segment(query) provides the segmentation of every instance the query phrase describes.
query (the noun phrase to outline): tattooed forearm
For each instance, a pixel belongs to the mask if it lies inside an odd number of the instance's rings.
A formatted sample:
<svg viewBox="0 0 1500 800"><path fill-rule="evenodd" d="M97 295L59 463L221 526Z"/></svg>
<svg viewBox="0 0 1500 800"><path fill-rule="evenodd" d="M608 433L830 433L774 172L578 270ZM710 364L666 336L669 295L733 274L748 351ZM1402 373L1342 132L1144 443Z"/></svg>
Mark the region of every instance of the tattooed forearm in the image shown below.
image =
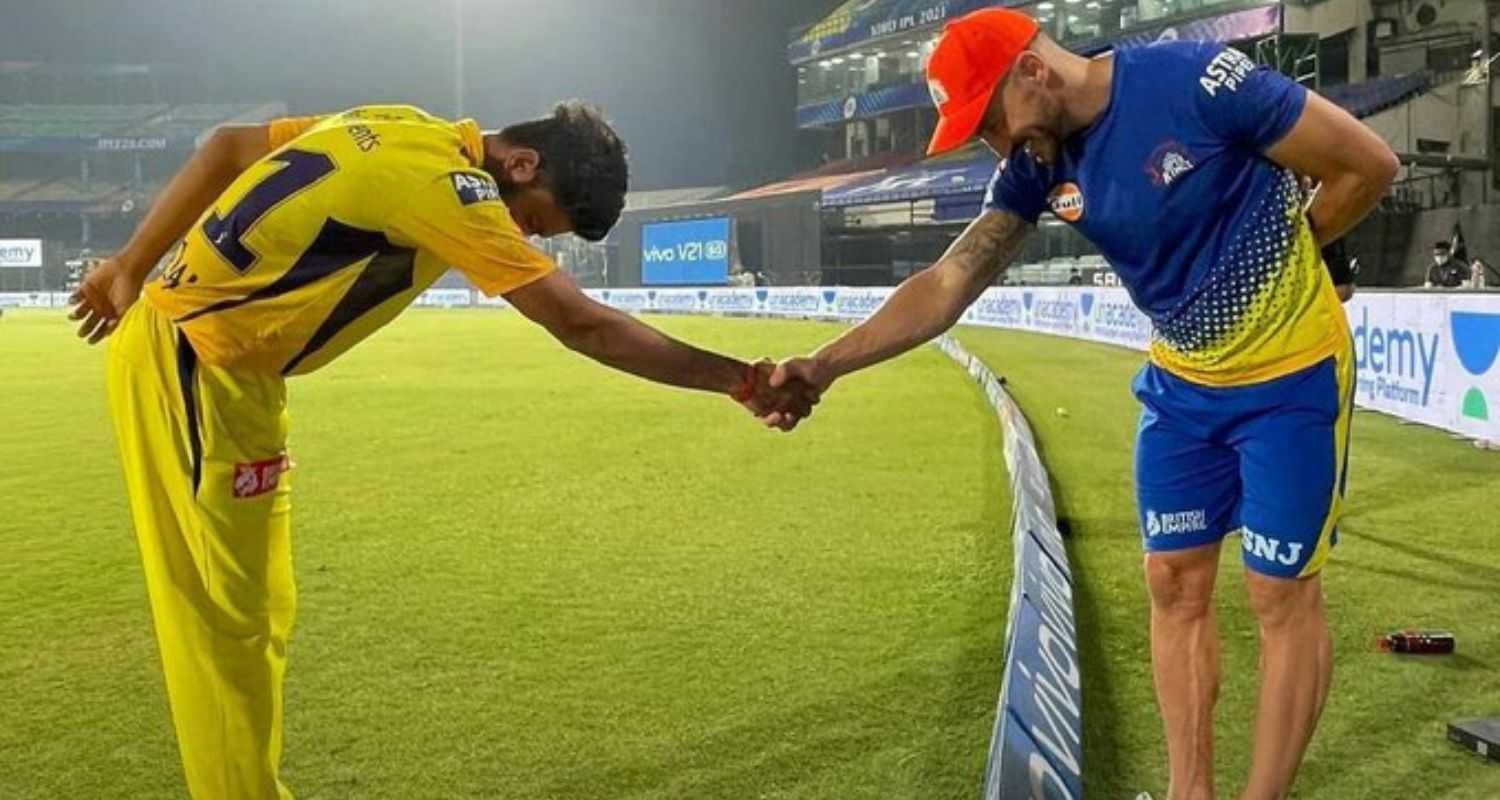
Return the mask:
<svg viewBox="0 0 1500 800"><path fill-rule="evenodd" d="M971 284L977 283L981 289L991 283L1006 269L1022 247L1031 226L1016 215L1000 212L989 212L973 221L952 245L939 262L939 266L950 266Z"/></svg>
<svg viewBox="0 0 1500 800"><path fill-rule="evenodd" d="M872 317L820 351L818 355L835 377L893 357L931 339L951 327L974 300L1005 269L1020 250L1031 226L1013 214L989 211L970 225L935 265L908 278Z"/></svg>

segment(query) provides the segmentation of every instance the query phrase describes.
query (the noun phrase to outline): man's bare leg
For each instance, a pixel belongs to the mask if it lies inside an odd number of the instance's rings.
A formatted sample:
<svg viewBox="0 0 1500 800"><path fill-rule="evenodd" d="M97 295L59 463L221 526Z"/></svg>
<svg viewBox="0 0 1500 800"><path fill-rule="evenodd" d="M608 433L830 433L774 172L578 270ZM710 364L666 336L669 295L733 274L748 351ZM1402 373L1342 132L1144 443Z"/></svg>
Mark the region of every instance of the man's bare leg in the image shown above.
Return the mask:
<svg viewBox="0 0 1500 800"><path fill-rule="evenodd" d="M1252 766L1244 800L1280 800L1286 798L1327 699L1332 677L1332 642L1323 607L1320 576L1283 580L1247 571L1250 604L1260 623L1260 685Z"/></svg>
<svg viewBox="0 0 1500 800"><path fill-rule="evenodd" d="M1164 724L1170 771L1169 800L1212 800L1215 795L1213 775L1213 719L1219 684L1219 644L1213 597L1220 552L1219 542L1181 551L1148 553L1145 558L1145 571L1151 598L1151 649L1156 692Z"/></svg>

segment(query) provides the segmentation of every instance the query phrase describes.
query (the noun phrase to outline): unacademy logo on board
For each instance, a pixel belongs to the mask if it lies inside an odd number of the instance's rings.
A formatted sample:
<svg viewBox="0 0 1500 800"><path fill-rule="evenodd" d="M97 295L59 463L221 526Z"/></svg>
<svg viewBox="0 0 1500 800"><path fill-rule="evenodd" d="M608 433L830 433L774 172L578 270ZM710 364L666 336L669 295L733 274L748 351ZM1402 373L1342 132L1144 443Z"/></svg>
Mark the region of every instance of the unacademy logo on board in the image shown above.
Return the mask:
<svg viewBox="0 0 1500 800"><path fill-rule="evenodd" d="M1435 332L1427 333L1421 330L1397 326L1382 327L1378 322L1371 323L1369 309L1365 306L1352 332L1355 344L1358 393L1372 400L1379 398L1393 403L1424 408L1428 405L1436 372L1441 335Z"/></svg>
<svg viewBox="0 0 1500 800"><path fill-rule="evenodd" d="M1461 365L1471 375L1478 379L1489 372L1494 365L1500 352L1500 314L1452 311L1450 315L1450 325L1454 347ZM1490 419L1488 401L1478 386L1471 386L1465 393L1462 400L1461 413L1463 417L1486 422Z"/></svg>

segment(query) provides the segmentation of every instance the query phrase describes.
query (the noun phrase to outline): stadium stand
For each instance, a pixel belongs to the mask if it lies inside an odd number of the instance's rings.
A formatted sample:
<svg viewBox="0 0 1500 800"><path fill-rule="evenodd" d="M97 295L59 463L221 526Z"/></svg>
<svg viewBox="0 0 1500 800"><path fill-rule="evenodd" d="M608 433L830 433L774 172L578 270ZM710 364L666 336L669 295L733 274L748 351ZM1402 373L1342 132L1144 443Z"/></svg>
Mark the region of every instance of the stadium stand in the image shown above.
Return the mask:
<svg viewBox="0 0 1500 800"><path fill-rule="evenodd" d="M741 241L761 231L768 242L793 240L818 232L794 264L770 264L772 284L788 285L814 261L822 272L810 281L828 285L888 285L935 260L979 210L995 158L978 147L930 160L923 153L936 121L925 78L926 61L945 22L975 9L1002 4L1031 14L1053 38L1085 55L1162 39L1220 41L1316 90L1370 125L1402 156L1406 169L1379 213L1349 237L1360 257L1363 282L1406 285L1428 242L1446 237L1460 214L1465 231L1480 229L1485 253L1500 250L1500 215L1483 211L1500 185L1486 146L1499 122L1484 110L1489 73L1479 32L1483 3L1428 4L1431 14L1395 16L1396 0L1356 0L1332 5L1318 2L1246 3L1235 0L1106 0L1063 4L1036 0L954 0L939 8L913 0L847 0L789 35L786 56L797 76L796 123L822 150L821 164L728 195L725 202L688 209L637 202L616 238L623 263L610 265L611 286L628 286L640 279L642 231L687 214L729 217ZM1092 247L1070 228L1045 217L1007 280L1028 285L1084 281L1109 285L1113 277ZM784 197L788 204L772 213L749 202Z"/></svg>
<svg viewBox="0 0 1500 800"><path fill-rule="evenodd" d="M1432 76L1427 70L1416 73L1395 77L1370 79L1366 81L1322 88L1322 94L1357 117L1364 118L1400 105L1429 90L1432 86Z"/></svg>
<svg viewBox="0 0 1500 800"><path fill-rule="evenodd" d="M0 103L0 236L44 240L44 266L38 270L9 270L0 275L0 290L60 289L68 280L67 262L84 255L108 254L121 244L154 196L206 134L222 123L263 121L287 113L282 103L173 103L151 102L110 104L106 103Z"/></svg>

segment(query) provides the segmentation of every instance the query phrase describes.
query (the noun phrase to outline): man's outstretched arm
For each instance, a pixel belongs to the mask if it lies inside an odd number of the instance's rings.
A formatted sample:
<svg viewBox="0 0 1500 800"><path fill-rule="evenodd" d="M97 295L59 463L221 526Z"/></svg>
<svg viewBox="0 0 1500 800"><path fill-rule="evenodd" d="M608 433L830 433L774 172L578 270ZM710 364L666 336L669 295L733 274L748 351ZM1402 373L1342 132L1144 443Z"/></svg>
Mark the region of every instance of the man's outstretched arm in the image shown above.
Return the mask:
<svg viewBox="0 0 1500 800"><path fill-rule="evenodd" d="M567 273L556 269L545 276L505 294L505 298L526 317L542 326L565 346L610 367L662 384L729 395L758 415L780 412L800 418L810 413L812 402L798 386L772 390L769 384L770 364L751 365L739 360L703 350L670 337L623 312L595 301L583 293Z"/></svg>
<svg viewBox="0 0 1500 800"><path fill-rule="evenodd" d="M993 209L974 220L935 264L905 280L873 316L808 357L784 362L772 377L772 384L778 386L791 379L801 378L819 393L845 374L888 360L934 338L955 324L970 304L1010 265L1033 227L1018 215ZM772 425L783 421L774 416L765 420Z"/></svg>
<svg viewBox="0 0 1500 800"><path fill-rule="evenodd" d="M91 344L107 336L139 293L141 286L153 267L172 245L186 234L193 223L242 171L270 151L269 125L234 125L220 127L193 155L164 188L125 246L115 255L90 272L71 299L77 306L70 316L75 320L84 320L78 336L88 338Z"/></svg>

